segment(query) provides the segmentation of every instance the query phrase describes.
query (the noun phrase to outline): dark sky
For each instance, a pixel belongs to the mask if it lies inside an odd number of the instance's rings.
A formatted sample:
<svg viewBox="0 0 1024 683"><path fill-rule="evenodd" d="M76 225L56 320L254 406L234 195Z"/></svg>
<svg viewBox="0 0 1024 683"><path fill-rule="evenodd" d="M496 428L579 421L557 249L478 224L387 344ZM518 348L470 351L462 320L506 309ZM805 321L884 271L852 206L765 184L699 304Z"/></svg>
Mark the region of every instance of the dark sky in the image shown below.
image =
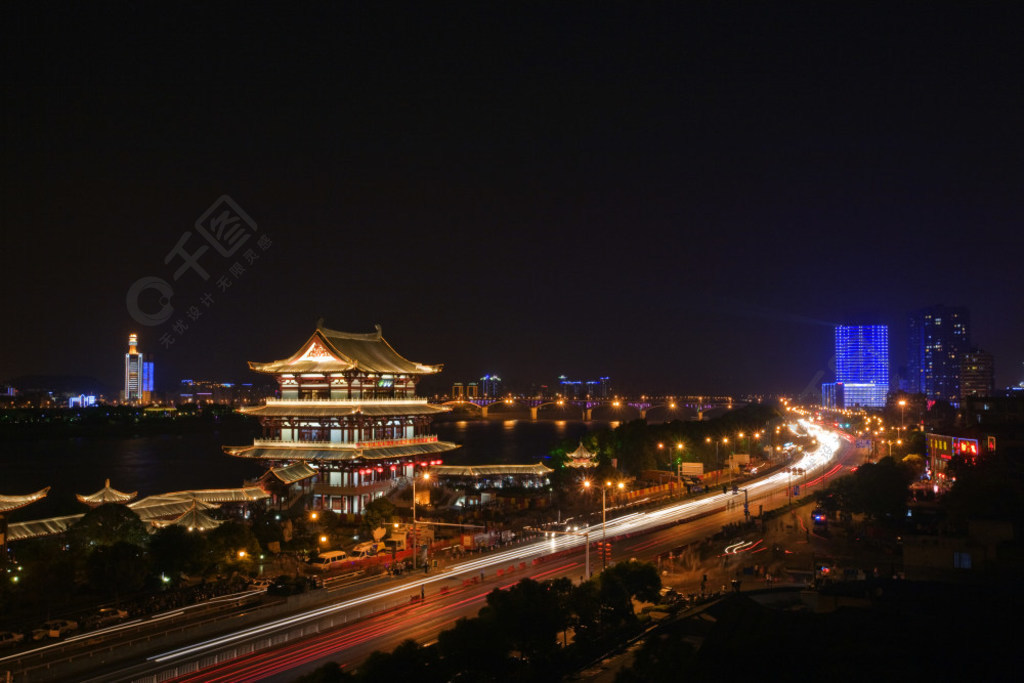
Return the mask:
<svg viewBox="0 0 1024 683"><path fill-rule="evenodd" d="M610 374L617 390L679 393L800 391L829 362L834 322L863 320L891 324L893 365L903 364L906 311L939 303L971 308L974 343L995 353L999 386L1021 381L1024 344L1021 261L1024 238L1024 51L1020 41L1021 12L1011 4L962 7L879 5L874 11L828 3L754 9L712 2L695 7L473 4L410 8L372 3L373 9L272 13L247 6L197 11L167 6L159 16L136 5L3 7L2 204L3 287L0 379L34 372L91 375L117 386L128 332L140 332L143 351L155 351L161 386L185 377L244 379L246 361L282 358L306 339L319 315L337 330L369 331L379 322L397 350L416 361L446 363L445 385L495 371L520 388L564 374L583 379ZM206 243L194 223L218 197L231 196L272 242L252 264L211 251L199 258L211 280L186 271L177 282L164 258L188 231L190 252ZM125 295L133 282L151 275L173 283L175 315L190 325L184 332L139 325L128 314ZM214 282L225 274L234 284L223 293ZM184 316L192 304L204 310L197 321ZM228 275L235 260L246 272Z"/></svg>

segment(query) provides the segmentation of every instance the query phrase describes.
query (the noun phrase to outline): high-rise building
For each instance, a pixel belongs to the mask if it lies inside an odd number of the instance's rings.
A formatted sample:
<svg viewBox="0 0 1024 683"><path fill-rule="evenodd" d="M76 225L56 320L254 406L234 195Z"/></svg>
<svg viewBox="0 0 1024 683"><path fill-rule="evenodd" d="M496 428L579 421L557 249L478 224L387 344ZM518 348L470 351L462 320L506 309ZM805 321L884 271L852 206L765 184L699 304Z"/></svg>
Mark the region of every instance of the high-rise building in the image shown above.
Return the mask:
<svg viewBox="0 0 1024 683"><path fill-rule="evenodd" d="M830 393L831 401L843 404L834 407L884 407L889 389L889 368L888 327L884 325L852 326L839 325L835 329L836 383L842 385L841 392L836 386Z"/></svg>
<svg viewBox="0 0 1024 683"><path fill-rule="evenodd" d="M495 375L488 374L480 379L481 396L487 398L497 398L501 396L502 386L502 379Z"/></svg>
<svg viewBox="0 0 1024 683"><path fill-rule="evenodd" d="M132 333L129 337L129 349L125 356L125 370L123 396L125 402L137 402L142 400L144 367L144 355L137 350L138 341L136 333Z"/></svg>
<svg viewBox="0 0 1024 683"><path fill-rule="evenodd" d="M149 403L152 399L154 372L154 362L144 360L144 354L138 351L138 335L132 332L129 336L129 349L125 356L125 368L124 387L122 391L122 400L128 403Z"/></svg>
<svg viewBox="0 0 1024 683"><path fill-rule="evenodd" d="M964 354L961 362L960 385L960 397L977 396L988 397L993 395L995 387L994 376L994 358L992 354L980 349L973 349Z"/></svg>
<svg viewBox="0 0 1024 683"><path fill-rule="evenodd" d="M961 395L960 386L961 366L963 357L970 349L970 331L969 310L964 307L946 307L940 305L909 313L908 358L909 386L916 392L925 394L927 398L957 403Z"/></svg>

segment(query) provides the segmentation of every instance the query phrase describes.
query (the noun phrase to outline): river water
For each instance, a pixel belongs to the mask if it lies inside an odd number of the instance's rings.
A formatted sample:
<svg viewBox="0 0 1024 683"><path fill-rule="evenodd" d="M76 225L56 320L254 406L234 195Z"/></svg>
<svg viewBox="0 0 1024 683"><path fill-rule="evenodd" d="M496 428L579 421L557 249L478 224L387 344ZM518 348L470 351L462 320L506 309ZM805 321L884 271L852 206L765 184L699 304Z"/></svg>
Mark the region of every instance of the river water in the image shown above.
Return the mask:
<svg viewBox="0 0 1024 683"><path fill-rule="evenodd" d="M47 498L8 515L11 522L84 512L86 508L75 499L75 494L90 494L101 488L108 477L113 487L123 491L138 491L140 497L184 489L238 487L266 471L265 465L224 455L221 446L250 444L255 434L248 428L236 427L197 433L139 437L72 438L45 440L17 440L0 442L0 494L13 495L30 493L47 486L52 487ZM600 421L473 420L435 423L433 430L440 439L460 444L461 449L442 455L446 464L534 463L544 461L549 449L563 439L577 439L587 432L617 424Z"/></svg>

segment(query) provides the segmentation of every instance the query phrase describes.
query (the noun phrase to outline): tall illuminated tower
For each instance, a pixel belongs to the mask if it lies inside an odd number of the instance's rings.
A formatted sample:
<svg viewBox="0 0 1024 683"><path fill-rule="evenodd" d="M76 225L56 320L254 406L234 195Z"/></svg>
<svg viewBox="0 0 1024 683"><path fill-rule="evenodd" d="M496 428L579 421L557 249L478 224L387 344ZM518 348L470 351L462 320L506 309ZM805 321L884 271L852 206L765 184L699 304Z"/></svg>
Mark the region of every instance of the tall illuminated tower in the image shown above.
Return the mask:
<svg viewBox="0 0 1024 683"><path fill-rule="evenodd" d="M137 350L138 343L137 334L133 333L129 337L129 348L125 356L125 370L123 396L123 400L128 403L139 402L143 401L144 378L145 372L144 355Z"/></svg>
<svg viewBox="0 0 1024 683"><path fill-rule="evenodd" d="M839 325L835 329L836 383L842 385L843 407L884 407L889 389L889 358L888 329L887 325L847 326Z"/></svg>

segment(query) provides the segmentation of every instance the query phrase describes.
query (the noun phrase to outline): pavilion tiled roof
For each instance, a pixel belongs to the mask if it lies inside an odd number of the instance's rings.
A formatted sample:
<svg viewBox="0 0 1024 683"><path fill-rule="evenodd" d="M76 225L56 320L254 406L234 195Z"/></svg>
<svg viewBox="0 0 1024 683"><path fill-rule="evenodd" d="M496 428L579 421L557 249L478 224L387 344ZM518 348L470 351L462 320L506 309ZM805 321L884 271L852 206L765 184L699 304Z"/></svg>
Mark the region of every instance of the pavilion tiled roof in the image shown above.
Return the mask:
<svg viewBox="0 0 1024 683"><path fill-rule="evenodd" d="M50 489L50 487L46 487L31 494L21 495L0 495L0 513L12 511L24 507L45 497Z"/></svg>
<svg viewBox="0 0 1024 683"><path fill-rule="evenodd" d="M376 405L368 403L363 404L357 403L322 401L296 401L292 402L282 401L264 405L239 408L239 412L260 417L336 417L360 414L370 416L390 416L431 415L448 411L449 408L423 402L393 403Z"/></svg>
<svg viewBox="0 0 1024 683"><path fill-rule="evenodd" d="M190 508L213 508L224 503L253 502L268 499L270 495L258 487L246 487L229 489L204 489L180 491L146 497L127 505L140 517L143 522L148 522L162 518L183 516ZM62 533L85 515L83 514L72 515L9 524L7 537L9 541L19 540Z"/></svg>
<svg viewBox="0 0 1024 683"><path fill-rule="evenodd" d="M324 327L320 323L311 337L301 346L300 350L287 359L263 363L250 362L248 366L255 371L273 374L340 372L356 370L372 374L386 374L409 375L434 374L441 371L442 365L426 365L410 361L397 353L383 337L379 325L374 333L367 334L342 332Z"/></svg>
<svg viewBox="0 0 1024 683"><path fill-rule="evenodd" d="M489 476L512 476L519 475L544 476L554 471L541 463L534 464L510 464L467 466L431 466L428 471L434 476L484 477Z"/></svg>
<svg viewBox="0 0 1024 683"><path fill-rule="evenodd" d="M193 529L201 531L209 530L217 527L221 525L224 521L214 519L202 510L198 501L193 501L191 505L184 513L172 520L162 520L156 519L150 520L150 524L158 528L162 528L170 526L179 526L184 527L191 531Z"/></svg>
<svg viewBox="0 0 1024 683"><path fill-rule="evenodd" d="M297 462L286 466L269 469L263 477L272 476L277 479L282 483L289 485L316 476L317 471L311 467L305 462Z"/></svg>
<svg viewBox="0 0 1024 683"><path fill-rule="evenodd" d="M567 454L567 458L566 465L570 467L583 468L597 466L593 459L597 454L588 450L583 444L581 439L577 448L572 452Z"/></svg>
<svg viewBox="0 0 1024 683"><path fill-rule="evenodd" d="M110 485L110 480L106 479L103 488L95 493L88 495L76 494L76 498L81 502L87 505L94 507L107 503L120 503L125 504L137 497L137 492L125 493L112 488Z"/></svg>
<svg viewBox="0 0 1024 683"><path fill-rule="evenodd" d="M380 447L368 447L364 448L348 447L331 448L326 446L322 448L309 447L269 446L245 446L237 447L225 446L224 450L227 454L237 457L270 460L323 461L377 460L392 457L404 457L442 453L458 448L458 444L442 441Z"/></svg>

